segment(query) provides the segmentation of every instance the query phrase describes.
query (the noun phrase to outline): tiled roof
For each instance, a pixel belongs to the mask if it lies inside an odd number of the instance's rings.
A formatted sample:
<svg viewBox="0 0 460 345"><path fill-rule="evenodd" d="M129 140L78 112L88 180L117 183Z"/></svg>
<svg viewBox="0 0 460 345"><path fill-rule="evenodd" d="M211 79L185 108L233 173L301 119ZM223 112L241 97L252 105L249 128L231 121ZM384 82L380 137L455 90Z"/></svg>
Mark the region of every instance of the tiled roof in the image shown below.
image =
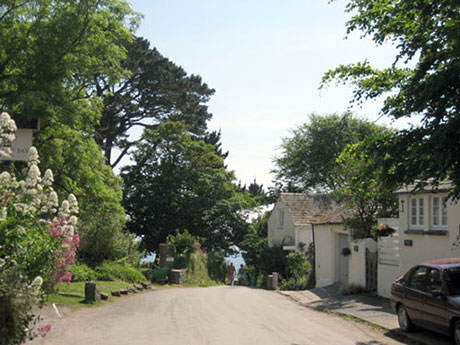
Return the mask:
<svg viewBox="0 0 460 345"><path fill-rule="evenodd" d="M285 207L291 218L295 226L302 226L317 223L321 220L329 216L336 216L344 211L344 205L334 202L331 197L326 195L316 194L292 193L280 193L280 200L284 203Z"/></svg>

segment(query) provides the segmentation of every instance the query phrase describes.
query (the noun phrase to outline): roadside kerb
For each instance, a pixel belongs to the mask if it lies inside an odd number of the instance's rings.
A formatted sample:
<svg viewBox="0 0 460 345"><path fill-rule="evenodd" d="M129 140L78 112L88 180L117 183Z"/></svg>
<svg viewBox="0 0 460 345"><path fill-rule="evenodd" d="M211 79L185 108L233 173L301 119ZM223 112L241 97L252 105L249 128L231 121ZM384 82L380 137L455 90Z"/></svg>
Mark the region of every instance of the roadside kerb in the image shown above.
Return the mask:
<svg viewBox="0 0 460 345"><path fill-rule="evenodd" d="M294 301L305 307L317 310L347 317L358 321L367 323L371 326L381 328L389 336L397 340L403 341L409 344L426 345L445 345L450 344L449 339L427 331L411 333L404 333L400 331L396 315L392 310L388 300L381 297L367 294L346 296L333 295L326 289L321 290L315 289L314 290L294 291L284 291L278 290L279 293L290 298Z"/></svg>

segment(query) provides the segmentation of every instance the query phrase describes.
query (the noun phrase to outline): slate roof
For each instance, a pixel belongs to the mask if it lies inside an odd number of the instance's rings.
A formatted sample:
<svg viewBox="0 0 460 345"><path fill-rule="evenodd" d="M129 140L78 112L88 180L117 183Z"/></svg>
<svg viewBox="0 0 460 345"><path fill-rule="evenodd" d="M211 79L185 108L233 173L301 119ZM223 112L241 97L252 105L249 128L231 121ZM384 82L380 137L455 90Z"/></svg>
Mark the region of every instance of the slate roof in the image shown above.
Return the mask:
<svg viewBox="0 0 460 345"><path fill-rule="evenodd" d="M436 185L432 185L432 179L427 181L417 181L413 184L402 187L395 191L394 194L398 195L399 194L413 194L428 193L445 192L450 190L455 186L449 181L445 181ZM422 188L419 187L422 186Z"/></svg>
<svg viewBox="0 0 460 345"><path fill-rule="evenodd" d="M344 204L339 204L333 201L332 198L326 195L318 194L292 193L281 193L279 199L283 202L288 213L296 227L300 227L316 223L327 217L332 217L337 222L340 214L344 212L345 208ZM342 222L340 217L340 223Z"/></svg>

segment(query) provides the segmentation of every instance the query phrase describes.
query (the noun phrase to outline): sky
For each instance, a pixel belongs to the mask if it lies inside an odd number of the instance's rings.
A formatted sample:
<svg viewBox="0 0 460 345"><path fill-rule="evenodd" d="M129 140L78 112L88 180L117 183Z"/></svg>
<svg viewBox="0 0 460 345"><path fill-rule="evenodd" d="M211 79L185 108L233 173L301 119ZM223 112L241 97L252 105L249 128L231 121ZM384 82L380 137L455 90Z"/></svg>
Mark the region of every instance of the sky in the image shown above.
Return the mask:
<svg viewBox="0 0 460 345"><path fill-rule="evenodd" d="M136 34L149 40L152 47L156 47L161 54L185 69L188 74L200 75L205 83L216 91L208 104L213 117L208 125L210 130L221 130L223 149L230 152L226 162L229 169L234 170L238 181L248 185L255 179L266 187L273 185L274 175L269 172L274 168L273 158L281 154L280 146L283 138L291 136L291 130L308 121L308 115L312 113L323 114L342 113L349 109L352 92L350 86L330 86L320 92L318 88L325 72L341 64L353 63L367 59L376 67L386 67L394 61L395 49L390 44L378 47L368 38L360 40L360 33L354 33L346 39L346 22L351 16L344 11L346 1L337 0L329 4L329 0L290 0L285 2L269 0L235 0L231 1L211 0L131 0L132 9L145 15ZM379 115L381 100L350 108L356 115L377 123L401 127L403 123L392 123L390 119Z"/></svg>

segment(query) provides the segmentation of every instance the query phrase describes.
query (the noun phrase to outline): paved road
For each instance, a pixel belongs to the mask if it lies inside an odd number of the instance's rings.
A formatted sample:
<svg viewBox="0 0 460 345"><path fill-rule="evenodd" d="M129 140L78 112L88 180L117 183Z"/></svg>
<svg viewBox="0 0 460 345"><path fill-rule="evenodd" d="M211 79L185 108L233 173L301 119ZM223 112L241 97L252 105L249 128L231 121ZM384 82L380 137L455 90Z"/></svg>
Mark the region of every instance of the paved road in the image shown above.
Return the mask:
<svg viewBox="0 0 460 345"><path fill-rule="evenodd" d="M165 345L198 344L239 345L274 344L279 345L322 344L359 345L402 344L367 326L342 318L302 307L288 298L269 291L239 287L220 286L208 288L170 288L126 297L97 308L84 308L74 311L55 323L52 330L46 338L34 341L34 344L59 345L128 345Z"/></svg>

